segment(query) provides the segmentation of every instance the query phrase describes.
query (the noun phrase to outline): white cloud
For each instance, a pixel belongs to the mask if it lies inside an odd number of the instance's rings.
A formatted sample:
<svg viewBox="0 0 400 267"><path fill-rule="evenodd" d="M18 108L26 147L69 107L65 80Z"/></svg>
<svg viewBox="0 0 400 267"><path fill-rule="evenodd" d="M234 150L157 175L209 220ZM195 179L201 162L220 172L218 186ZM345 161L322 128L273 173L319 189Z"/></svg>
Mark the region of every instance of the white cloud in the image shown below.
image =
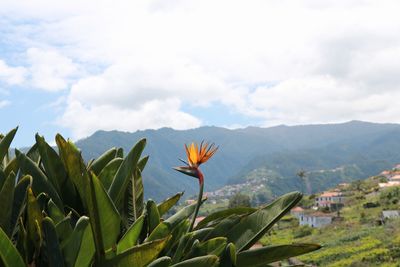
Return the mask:
<svg viewBox="0 0 400 267"><path fill-rule="evenodd" d="M29 19L36 22L24 29L22 41L27 47L39 47L27 51L33 85L50 91L69 89L64 114L60 120L80 138L96 129L115 129L132 130L166 126L189 128L200 124L201 120L183 112L181 106L199 105L205 108L215 102L219 102L246 115L260 119L267 125L286 123L290 124L343 121L353 119L399 122L399 109L389 102L399 97L400 37L397 33L400 26L399 2L394 0L380 2L369 0L329 1L310 0L288 1L213 1L209 0L199 1L87 1L83 2L39 0L21 4L17 1L0 4L0 15L15 19ZM162 109L165 104L170 110ZM174 120L179 117L179 124Z"/></svg>
<svg viewBox="0 0 400 267"><path fill-rule="evenodd" d="M0 100L0 109L10 105L12 103L10 101L6 100Z"/></svg>
<svg viewBox="0 0 400 267"><path fill-rule="evenodd" d="M12 67L7 65L4 61L0 59L0 81L2 81L8 84L9 85L18 85L22 84L25 80L25 79L27 72L25 68L21 67Z"/></svg>
<svg viewBox="0 0 400 267"><path fill-rule="evenodd" d="M35 48L29 48L27 51L27 59L30 66L29 70L31 77L31 85L35 87L43 90L52 91L57 91L65 89L68 87L71 78L78 73L78 66L73 63L71 59L62 55L55 50L46 50Z"/></svg>
<svg viewBox="0 0 400 267"><path fill-rule="evenodd" d="M176 99L166 99L164 100L154 100L146 102L142 105L138 105L133 108L126 108L104 104L89 106L91 105L85 105L78 101L73 101L69 103L65 112L59 123L63 125L73 125L72 129L75 137L83 137L88 135L99 129L110 130L118 129L124 131L130 131L133 129L157 129L163 127L171 127L177 129L181 129L192 128L200 126L201 122L196 118L179 110L180 106L180 101Z"/></svg>

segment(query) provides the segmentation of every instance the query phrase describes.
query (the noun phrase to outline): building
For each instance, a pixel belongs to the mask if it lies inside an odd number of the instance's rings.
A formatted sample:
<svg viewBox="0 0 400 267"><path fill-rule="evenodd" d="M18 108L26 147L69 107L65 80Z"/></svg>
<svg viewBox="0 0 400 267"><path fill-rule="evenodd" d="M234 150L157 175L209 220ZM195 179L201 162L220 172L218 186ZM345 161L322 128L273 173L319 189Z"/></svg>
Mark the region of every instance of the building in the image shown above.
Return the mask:
<svg viewBox="0 0 400 267"><path fill-rule="evenodd" d="M315 212L311 213L305 213L299 216L299 223L301 226L306 225L313 227L319 228L328 225L332 223L335 216L332 214L325 213L321 212Z"/></svg>
<svg viewBox="0 0 400 267"><path fill-rule="evenodd" d="M382 220L389 219L400 218L400 210L384 210L381 215L382 219Z"/></svg>
<svg viewBox="0 0 400 267"><path fill-rule="evenodd" d="M343 204L345 199L345 198L341 192L331 191L326 191L328 192L324 192L319 196L315 198L315 205L318 207L326 207L330 208L334 205L337 206L337 204Z"/></svg>
<svg viewBox="0 0 400 267"><path fill-rule="evenodd" d="M383 188L396 186L400 186L400 180L398 181L390 181L386 183L379 183L379 188Z"/></svg>
<svg viewBox="0 0 400 267"><path fill-rule="evenodd" d="M304 214L305 210L303 208L299 207L294 207L296 208L291 209L290 214L295 217L298 218L303 214Z"/></svg>

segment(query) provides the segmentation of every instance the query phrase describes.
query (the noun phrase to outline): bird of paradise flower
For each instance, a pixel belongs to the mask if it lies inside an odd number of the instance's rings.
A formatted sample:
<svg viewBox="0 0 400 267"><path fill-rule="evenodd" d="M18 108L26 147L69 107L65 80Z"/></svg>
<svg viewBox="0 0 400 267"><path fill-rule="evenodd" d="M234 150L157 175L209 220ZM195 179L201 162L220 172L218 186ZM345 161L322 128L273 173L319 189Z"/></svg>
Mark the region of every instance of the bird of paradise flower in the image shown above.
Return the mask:
<svg viewBox="0 0 400 267"><path fill-rule="evenodd" d="M204 186L204 176L199 167L202 164L208 161L216 152L219 148L214 143L210 144L206 142L202 141L199 146L197 143L191 143L188 147L185 143L185 148L187 156L187 161L181 160L187 165L173 168L180 172L193 177L197 178L199 181L199 191L197 203L194 215L190 226L188 231L192 231L196 219L198 214L202 199Z"/></svg>

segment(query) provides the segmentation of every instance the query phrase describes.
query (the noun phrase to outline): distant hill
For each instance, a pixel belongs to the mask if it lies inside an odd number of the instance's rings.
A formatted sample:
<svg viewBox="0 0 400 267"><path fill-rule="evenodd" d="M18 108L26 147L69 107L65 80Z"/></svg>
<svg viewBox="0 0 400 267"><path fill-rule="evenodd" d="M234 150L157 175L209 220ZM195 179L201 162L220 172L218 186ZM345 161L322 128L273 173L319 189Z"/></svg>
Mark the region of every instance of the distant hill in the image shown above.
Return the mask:
<svg viewBox="0 0 400 267"><path fill-rule="evenodd" d="M400 162L400 124L380 124L355 121L339 124L293 126L279 126L267 128L250 127L243 129L231 130L218 127L203 127L195 129L180 131L167 128L156 130L137 131L133 133L114 131L99 131L89 137L75 143L82 149L85 159L96 157L111 147L122 147L126 152L141 138L146 137L148 141L145 153L151 156L144 173L145 192L147 197L160 200L178 191L185 191L187 196L195 193L197 188L197 181L172 170L172 167L182 165L178 159L186 157L183 144L191 142L205 140L215 142L220 148L214 157L202 167L206 177L206 191L211 191L228 184L241 183L251 175L257 174L257 169L269 169L275 173L273 182L267 185L270 191L277 195L292 190L306 190L308 182L313 192L320 191L342 181L348 181L373 175L383 169L387 169ZM302 180L295 174L302 169L306 171L308 180ZM331 171L341 167L343 171Z"/></svg>

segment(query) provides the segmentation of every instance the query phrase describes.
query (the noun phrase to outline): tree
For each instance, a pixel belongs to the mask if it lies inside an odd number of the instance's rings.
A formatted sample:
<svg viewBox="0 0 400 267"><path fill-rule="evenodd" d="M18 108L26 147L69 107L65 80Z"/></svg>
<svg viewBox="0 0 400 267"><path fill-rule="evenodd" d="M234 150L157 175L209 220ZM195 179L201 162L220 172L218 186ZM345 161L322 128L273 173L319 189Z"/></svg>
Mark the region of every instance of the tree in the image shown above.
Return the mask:
<svg viewBox="0 0 400 267"><path fill-rule="evenodd" d="M237 193L231 197L229 201L229 208L240 207L251 207L251 204L250 197L247 195L239 193Z"/></svg>

